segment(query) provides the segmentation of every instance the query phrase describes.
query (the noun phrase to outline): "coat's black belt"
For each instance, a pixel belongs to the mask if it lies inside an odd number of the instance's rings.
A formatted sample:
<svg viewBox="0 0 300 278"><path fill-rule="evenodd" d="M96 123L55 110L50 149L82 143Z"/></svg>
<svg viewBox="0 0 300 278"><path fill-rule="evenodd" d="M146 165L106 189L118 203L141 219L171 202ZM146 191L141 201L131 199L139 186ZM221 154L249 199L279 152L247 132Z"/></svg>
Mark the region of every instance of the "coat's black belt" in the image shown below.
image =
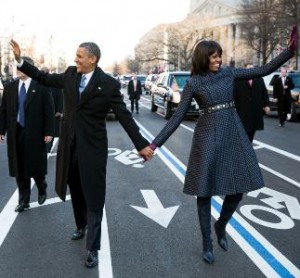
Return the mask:
<svg viewBox="0 0 300 278"><path fill-rule="evenodd" d="M234 101L230 101L232 102L227 102L218 104L200 109L199 112L200 116L201 116L215 112L221 110L231 108L235 108L235 104Z"/></svg>

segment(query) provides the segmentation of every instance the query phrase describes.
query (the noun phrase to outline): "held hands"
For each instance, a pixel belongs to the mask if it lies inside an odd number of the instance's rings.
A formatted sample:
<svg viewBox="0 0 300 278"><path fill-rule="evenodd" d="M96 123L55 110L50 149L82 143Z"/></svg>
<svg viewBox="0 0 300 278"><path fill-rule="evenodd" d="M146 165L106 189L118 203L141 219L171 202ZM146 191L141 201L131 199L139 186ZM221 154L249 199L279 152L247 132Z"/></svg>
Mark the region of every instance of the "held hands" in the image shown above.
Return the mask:
<svg viewBox="0 0 300 278"><path fill-rule="evenodd" d="M0 135L0 143L4 143L5 137L5 135Z"/></svg>
<svg viewBox="0 0 300 278"><path fill-rule="evenodd" d="M21 61L21 51L18 43L12 39L11 38L10 44L12 48L14 56L16 61L19 62Z"/></svg>
<svg viewBox="0 0 300 278"><path fill-rule="evenodd" d="M139 151L139 155L144 158L145 161L150 161L148 160L152 159L153 155L154 155L154 151L148 146L143 149Z"/></svg>
<svg viewBox="0 0 300 278"><path fill-rule="evenodd" d="M293 52L297 50L298 44L298 30L297 26L293 26L293 28L291 32L290 39L288 45L288 50L293 51Z"/></svg>

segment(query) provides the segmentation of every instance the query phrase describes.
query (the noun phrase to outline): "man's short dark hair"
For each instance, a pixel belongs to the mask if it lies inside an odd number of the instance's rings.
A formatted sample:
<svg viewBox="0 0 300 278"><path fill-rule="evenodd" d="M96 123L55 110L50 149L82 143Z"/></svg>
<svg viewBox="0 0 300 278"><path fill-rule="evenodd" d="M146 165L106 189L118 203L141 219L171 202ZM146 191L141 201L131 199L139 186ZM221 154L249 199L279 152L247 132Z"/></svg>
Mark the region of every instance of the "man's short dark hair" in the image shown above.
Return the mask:
<svg viewBox="0 0 300 278"><path fill-rule="evenodd" d="M96 63L98 63L100 59L101 55L101 53L100 49L97 44L96 44L93 42L84 42L79 45L79 47L81 47L87 50L87 51L90 55L95 56L97 60L96 59Z"/></svg>
<svg viewBox="0 0 300 278"><path fill-rule="evenodd" d="M20 57L25 61L32 65L34 65L34 63L33 59L29 58L31 57L25 56Z"/></svg>

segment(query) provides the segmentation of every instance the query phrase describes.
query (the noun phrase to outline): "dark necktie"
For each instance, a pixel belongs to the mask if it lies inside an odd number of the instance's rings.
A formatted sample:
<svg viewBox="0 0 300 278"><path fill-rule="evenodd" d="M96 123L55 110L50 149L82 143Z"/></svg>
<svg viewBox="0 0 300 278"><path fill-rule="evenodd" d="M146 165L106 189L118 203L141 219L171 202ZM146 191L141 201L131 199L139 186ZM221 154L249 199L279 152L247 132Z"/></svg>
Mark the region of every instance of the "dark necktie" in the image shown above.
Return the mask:
<svg viewBox="0 0 300 278"><path fill-rule="evenodd" d="M26 97L26 91L25 84L23 81L19 94L19 124L23 127L25 127L25 111L24 109Z"/></svg>
<svg viewBox="0 0 300 278"><path fill-rule="evenodd" d="M82 75L81 80L79 87L79 89L80 95L82 93L86 86L86 79L87 79L85 75Z"/></svg>

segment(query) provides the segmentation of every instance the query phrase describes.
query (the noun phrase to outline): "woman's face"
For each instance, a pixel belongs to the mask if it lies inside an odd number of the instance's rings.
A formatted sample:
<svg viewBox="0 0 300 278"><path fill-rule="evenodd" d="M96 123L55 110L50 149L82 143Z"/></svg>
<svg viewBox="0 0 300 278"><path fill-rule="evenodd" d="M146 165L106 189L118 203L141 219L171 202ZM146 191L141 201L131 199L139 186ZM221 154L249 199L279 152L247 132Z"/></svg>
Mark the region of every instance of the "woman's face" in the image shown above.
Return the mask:
<svg viewBox="0 0 300 278"><path fill-rule="evenodd" d="M222 63L222 59L220 55L216 52L212 54L209 57L209 71L213 72L217 72L219 69Z"/></svg>

